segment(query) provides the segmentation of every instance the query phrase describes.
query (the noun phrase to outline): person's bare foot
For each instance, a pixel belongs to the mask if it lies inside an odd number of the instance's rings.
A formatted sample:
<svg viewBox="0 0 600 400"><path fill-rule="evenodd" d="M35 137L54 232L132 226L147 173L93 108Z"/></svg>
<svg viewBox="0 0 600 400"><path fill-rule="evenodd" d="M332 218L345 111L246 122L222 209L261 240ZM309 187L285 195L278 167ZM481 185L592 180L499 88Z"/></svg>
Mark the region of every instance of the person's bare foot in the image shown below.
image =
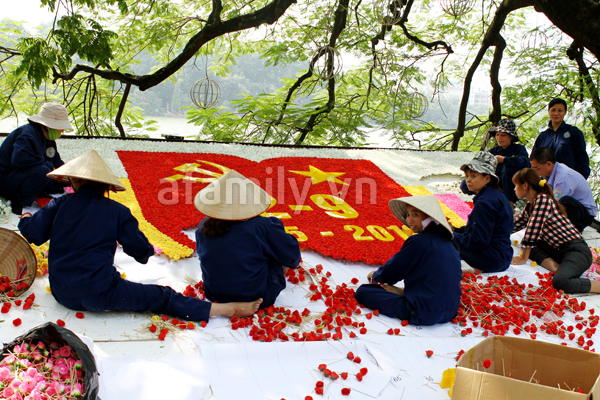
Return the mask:
<svg viewBox="0 0 600 400"><path fill-rule="evenodd" d="M212 303L210 312L210 316L216 316L223 315L229 317L236 316L240 317L251 316L257 312L264 299L261 298L252 302L243 302L221 303Z"/></svg>
<svg viewBox="0 0 600 400"><path fill-rule="evenodd" d="M600 282L593 280L591 280L591 286L590 293L600 293Z"/></svg>

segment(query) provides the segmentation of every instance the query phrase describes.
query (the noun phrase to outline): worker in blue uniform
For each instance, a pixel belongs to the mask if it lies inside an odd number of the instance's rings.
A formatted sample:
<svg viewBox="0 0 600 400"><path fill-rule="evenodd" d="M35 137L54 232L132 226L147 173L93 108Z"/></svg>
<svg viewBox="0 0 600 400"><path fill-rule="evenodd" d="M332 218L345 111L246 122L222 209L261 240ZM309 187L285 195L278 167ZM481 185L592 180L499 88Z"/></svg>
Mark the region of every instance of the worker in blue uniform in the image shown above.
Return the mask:
<svg viewBox="0 0 600 400"><path fill-rule="evenodd" d="M390 200L389 206L395 216L415 233L406 240L401 249L380 268L368 274L368 280L373 283L360 285L355 294L356 300L363 305L390 317L405 320L414 325L431 325L448 322L456 316L460 305L461 291L460 283L462 276L461 265L458 250L452 242L452 229L447 221L437 198L432 195L407 197ZM405 282L403 287L393 286L400 281Z"/></svg>
<svg viewBox="0 0 600 400"><path fill-rule="evenodd" d="M296 268L301 260L301 253L297 239L292 235L287 233L281 221L274 217L259 216L271 206L271 197L261 188L235 170L230 170L202 190L195 196L195 206L205 216L195 233L197 248L206 298L212 301L222 302L233 301L249 301L259 297L263 299L262 307L268 307L274 304L277 297L286 286L285 275L288 268Z"/></svg>
<svg viewBox="0 0 600 400"><path fill-rule="evenodd" d="M63 105L51 102L43 104L39 113L28 117L29 123L14 130L6 137L0 146L0 196L11 201L12 212L20 215L23 207L29 207L36 198L45 194L62 193L63 187L68 184L61 184L47 177L47 173L64 164L58 153L55 140L59 138L64 130L72 130L73 128L69 121L67 109Z"/></svg>
<svg viewBox="0 0 600 400"><path fill-rule="evenodd" d="M505 118L500 120L496 126L489 129L490 133L494 135L498 145L488 151L495 156L498 163L496 167L495 173L499 180L499 187L512 205L518 200L514 190L515 184L511 181L515 173L526 167L530 167L530 163L527 150L523 145L519 144L519 138L516 131L516 124L510 119ZM468 190L465 179L460 185L462 191L467 194L473 195L474 193Z"/></svg>
<svg viewBox="0 0 600 400"><path fill-rule="evenodd" d="M454 230L454 242L459 246L460 256L470 267L486 272L500 272L506 270L510 265L513 255L510 238L514 225L513 210L505 195L498 188L499 179L495 172L497 164L496 158L490 152L478 151L472 161L460 167L465 173L468 189L477 194L473 199L474 206L468 217L467 225Z"/></svg>
<svg viewBox="0 0 600 400"><path fill-rule="evenodd" d="M40 245L50 240L48 259L50 288L53 296L61 305L74 310L107 311L119 311L123 310L166 314L182 319L197 321L207 321L212 315L245 316L251 315L258 310L261 300L242 303L216 304L183 295L166 286L142 284L123 279L114 266L114 256L118 243L122 246L124 252L144 265L154 253L154 248L139 229L138 223L127 207L104 196L110 191L125 190L124 186L94 150L90 150L47 175L57 180L68 179L76 192L56 198L32 216L26 213L21 219L18 226L24 237L30 242Z"/></svg>
<svg viewBox="0 0 600 400"><path fill-rule="evenodd" d="M548 107L549 120L547 128L540 133L533 146L532 151L542 147L549 147L555 154L556 161L578 172L587 180L591 171L589 164L589 158L586 146L585 137L582 131L575 126L567 124L564 120L567 110L567 104L565 100L560 98L555 98L549 102Z"/></svg>

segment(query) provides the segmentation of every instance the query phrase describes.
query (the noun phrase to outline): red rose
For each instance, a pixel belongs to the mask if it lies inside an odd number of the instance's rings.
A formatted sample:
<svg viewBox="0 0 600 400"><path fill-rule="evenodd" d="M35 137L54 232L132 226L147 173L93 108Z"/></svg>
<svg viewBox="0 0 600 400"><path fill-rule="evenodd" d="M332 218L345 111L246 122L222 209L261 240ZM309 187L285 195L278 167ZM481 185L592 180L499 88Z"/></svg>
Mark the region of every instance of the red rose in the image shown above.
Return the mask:
<svg viewBox="0 0 600 400"><path fill-rule="evenodd" d="M362 363L361 362L361 358L357 356L358 357L355 357L353 361L358 364Z"/></svg>
<svg viewBox="0 0 600 400"><path fill-rule="evenodd" d="M66 326L65 325L65 322L63 320L59 319L56 322L56 324L62 327Z"/></svg>
<svg viewBox="0 0 600 400"><path fill-rule="evenodd" d="M80 319L84 319L84 313L80 312L76 312L75 317L76 315L76 318Z"/></svg>
<svg viewBox="0 0 600 400"><path fill-rule="evenodd" d="M342 388L341 393L343 394L341 395L348 396L350 394L351 390L350 388Z"/></svg>
<svg viewBox="0 0 600 400"><path fill-rule="evenodd" d="M20 326L22 322L20 318L15 318L17 319L13 320L13 325L16 327Z"/></svg>
<svg viewBox="0 0 600 400"><path fill-rule="evenodd" d="M487 359L482 362L483 367L487 369L488 368L490 367L492 363L490 359Z"/></svg>
<svg viewBox="0 0 600 400"><path fill-rule="evenodd" d="M352 352L348 352L347 357L349 360L353 360L355 356L354 355Z"/></svg>
<svg viewBox="0 0 600 400"><path fill-rule="evenodd" d="M153 323L149 328L149 330L153 333L155 333L157 329L157 328Z"/></svg>
<svg viewBox="0 0 600 400"><path fill-rule="evenodd" d="M435 353L431 350L427 350L426 353L427 357L429 358Z"/></svg>

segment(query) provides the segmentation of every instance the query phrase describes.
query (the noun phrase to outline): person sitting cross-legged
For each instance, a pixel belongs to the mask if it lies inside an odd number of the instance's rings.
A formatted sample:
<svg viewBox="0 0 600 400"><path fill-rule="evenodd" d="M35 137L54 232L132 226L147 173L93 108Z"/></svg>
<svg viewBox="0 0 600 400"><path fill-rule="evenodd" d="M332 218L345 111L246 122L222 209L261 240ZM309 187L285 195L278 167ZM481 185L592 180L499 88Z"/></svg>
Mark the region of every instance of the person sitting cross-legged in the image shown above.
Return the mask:
<svg viewBox="0 0 600 400"><path fill-rule="evenodd" d="M462 270L458 250L452 242L452 229L447 221L437 198L432 195L397 198L390 200L389 205L392 212L402 223L411 228L415 234L409 237L398 252L376 271L371 271L368 275L369 284L363 284L356 290L355 297L359 303L390 317L405 320L414 325L431 325L448 322L456 316L460 302ZM404 287L393 286L400 281L404 281Z"/></svg>

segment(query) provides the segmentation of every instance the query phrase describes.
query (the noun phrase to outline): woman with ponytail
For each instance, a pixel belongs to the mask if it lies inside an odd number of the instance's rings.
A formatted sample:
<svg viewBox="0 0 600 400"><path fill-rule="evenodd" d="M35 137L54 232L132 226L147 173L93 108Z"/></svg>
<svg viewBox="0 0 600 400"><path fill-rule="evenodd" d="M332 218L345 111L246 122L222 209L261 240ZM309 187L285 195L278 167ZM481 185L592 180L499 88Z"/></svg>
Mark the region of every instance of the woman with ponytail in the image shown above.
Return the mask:
<svg viewBox="0 0 600 400"><path fill-rule="evenodd" d="M515 232L525 228L525 233L521 244L523 251L520 256L513 257L512 264L523 264L529 259L533 260L546 269L554 273L553 286L558 290L562 290L566 293L600 293L600 282L593 281L580 277L591 265L592 261L591 251L581 235L569 220L563 207L554 197L552 189L536 170L529 168L525 168L514 174L515 191L519 199L525 198L529 202L523 211L515 220Z"/></svg>

